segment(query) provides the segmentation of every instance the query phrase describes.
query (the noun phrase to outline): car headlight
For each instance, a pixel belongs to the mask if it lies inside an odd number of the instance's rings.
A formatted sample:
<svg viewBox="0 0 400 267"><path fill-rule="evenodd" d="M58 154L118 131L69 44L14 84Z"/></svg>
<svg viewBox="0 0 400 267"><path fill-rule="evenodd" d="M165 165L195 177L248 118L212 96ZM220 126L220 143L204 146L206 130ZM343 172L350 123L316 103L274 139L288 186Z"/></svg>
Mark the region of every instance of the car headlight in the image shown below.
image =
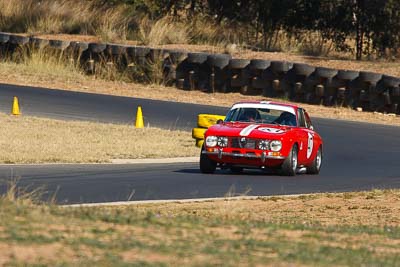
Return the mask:
<svg viewBox="0 0 400 267"><path fill-rule="evenodd" d="M261 150L267 150L269 146L269 141L267 140L261 140L258 144L258 148Z"/></svg>
<svg viewBox="0 0 400 267"><path fill-rule="evenodd" d="M215 136L208 136L206 139L206 146L209 147L215 147L217 144L218 138Z"/></svg>
<svg viewBox="0 0 400 267"><path fill-rule="evenodd" d="M282 146L282 142L278 140L274 140L270 142L270 150L276 152L281 150Z"/></svg>
<svg viewBox="0 0 400 267"><path fill-rule="evenodd" d="M227 147L228 143L228 138L226 137L218 137L217 145L221 147Z"/></svg>

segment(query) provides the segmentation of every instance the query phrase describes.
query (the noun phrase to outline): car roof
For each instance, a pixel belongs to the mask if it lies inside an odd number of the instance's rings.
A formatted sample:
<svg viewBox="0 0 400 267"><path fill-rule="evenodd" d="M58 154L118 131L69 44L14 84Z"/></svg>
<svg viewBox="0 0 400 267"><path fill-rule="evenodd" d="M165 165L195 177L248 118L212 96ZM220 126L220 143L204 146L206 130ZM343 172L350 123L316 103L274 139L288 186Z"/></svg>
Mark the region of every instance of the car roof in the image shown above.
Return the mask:
<svg viewBox="0 0 400 267"><path fill-rule="evenodd" d="M300 107L298 106L293 104L289 104L275 101L255 100L251 101L240 101L235 103L234 105L241 104L265 104L278 105L286 107L290 107L296 110Z"/></svg>

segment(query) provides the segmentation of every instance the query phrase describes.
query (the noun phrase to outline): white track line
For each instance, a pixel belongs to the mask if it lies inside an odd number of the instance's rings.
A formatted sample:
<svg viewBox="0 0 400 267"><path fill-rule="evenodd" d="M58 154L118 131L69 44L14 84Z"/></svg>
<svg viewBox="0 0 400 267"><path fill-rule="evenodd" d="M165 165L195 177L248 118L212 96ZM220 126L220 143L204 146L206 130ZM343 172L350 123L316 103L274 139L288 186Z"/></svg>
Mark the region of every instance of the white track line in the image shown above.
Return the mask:
<svg viewBox="0 0 400 267"><path fill-rule="evenodd" d="M158 164L171 163L192 163L199 162L199 157L177 157L175 158L169 158L149 159L115 159L111 160L112 164L155 164L160 163Z"/></svg>
<svg viewBox="0 0 400 267"><path fill-rule="evenodd" d="M261 196L244 196L226 197L206 198L184 199L160 200L152 200L130 201L111 202L97 203L85 203L81 204L61 205L61 207L89 207L110 206L126 206L133 205L156 204L179 203L191 203L189 202L196 203L200 202L221 201L251 200L261 199L280 198L286 198L297 197L301 196L314 195L315 194L293 194L291 195L283 195Z"/></svg>
<svg viewBox="0 0 400 267"><path fill-rule="evenodd" d="M199 157L179 157L175 158L169 158L147 159L114 159L110 162L100 163L61 163L63 162L57 163L41 163L25 164L21 163L11 164L0 164L0 166L14 167L19 166L41 166L72 165L116 165L121 164L119 165L128 164L159 164L182 163L195 163L199 162Z"/></svg>

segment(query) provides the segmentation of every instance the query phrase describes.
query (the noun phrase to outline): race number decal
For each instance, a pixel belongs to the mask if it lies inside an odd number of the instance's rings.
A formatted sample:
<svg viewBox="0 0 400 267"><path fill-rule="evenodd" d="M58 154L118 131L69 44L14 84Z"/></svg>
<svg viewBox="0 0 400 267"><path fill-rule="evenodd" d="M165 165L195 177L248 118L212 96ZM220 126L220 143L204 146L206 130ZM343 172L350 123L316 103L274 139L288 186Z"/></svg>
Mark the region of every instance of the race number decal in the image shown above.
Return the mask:
<svg viewBox="0 0 400 267"><path fill-rule="evenodd" d="M277 134L283 133L285 132L281 129L273 128L263 127L259 127L261 128L256 129L263 132Z"/></svg>
<svg viewBox="0 0 400 267"><path fill-rule="evenodd" d="M313 142L314 136L314 135L310 133L308 133L308 138L307 153L307 159L309 159L312 153L313 149L314 141Z"/></svg>

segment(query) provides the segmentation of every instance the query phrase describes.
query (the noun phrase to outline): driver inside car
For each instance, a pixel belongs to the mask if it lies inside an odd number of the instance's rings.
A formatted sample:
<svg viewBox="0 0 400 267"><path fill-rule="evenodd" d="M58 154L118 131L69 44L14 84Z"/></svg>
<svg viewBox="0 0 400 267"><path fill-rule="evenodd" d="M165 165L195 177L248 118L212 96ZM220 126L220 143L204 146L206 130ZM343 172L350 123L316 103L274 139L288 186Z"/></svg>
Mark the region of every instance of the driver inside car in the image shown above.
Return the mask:
<svg viewBox="0 0 400 267"><path fill-rule="evenodd" d="M256 109L252 108L247 108L249 109L245 109L243 113L241 115L239 119L239 121L249 122L253 122L260 119L260 115L258 111Z"/></svg>
<svg viewBox="0 0 400 267"><path fill-rule="evenodd" d="M294 114L284 111L286 112L282 112L280 116L272 122L274 123L282 125L292 126L296 126L297 124L296 120L296 116Z"/></svg>

